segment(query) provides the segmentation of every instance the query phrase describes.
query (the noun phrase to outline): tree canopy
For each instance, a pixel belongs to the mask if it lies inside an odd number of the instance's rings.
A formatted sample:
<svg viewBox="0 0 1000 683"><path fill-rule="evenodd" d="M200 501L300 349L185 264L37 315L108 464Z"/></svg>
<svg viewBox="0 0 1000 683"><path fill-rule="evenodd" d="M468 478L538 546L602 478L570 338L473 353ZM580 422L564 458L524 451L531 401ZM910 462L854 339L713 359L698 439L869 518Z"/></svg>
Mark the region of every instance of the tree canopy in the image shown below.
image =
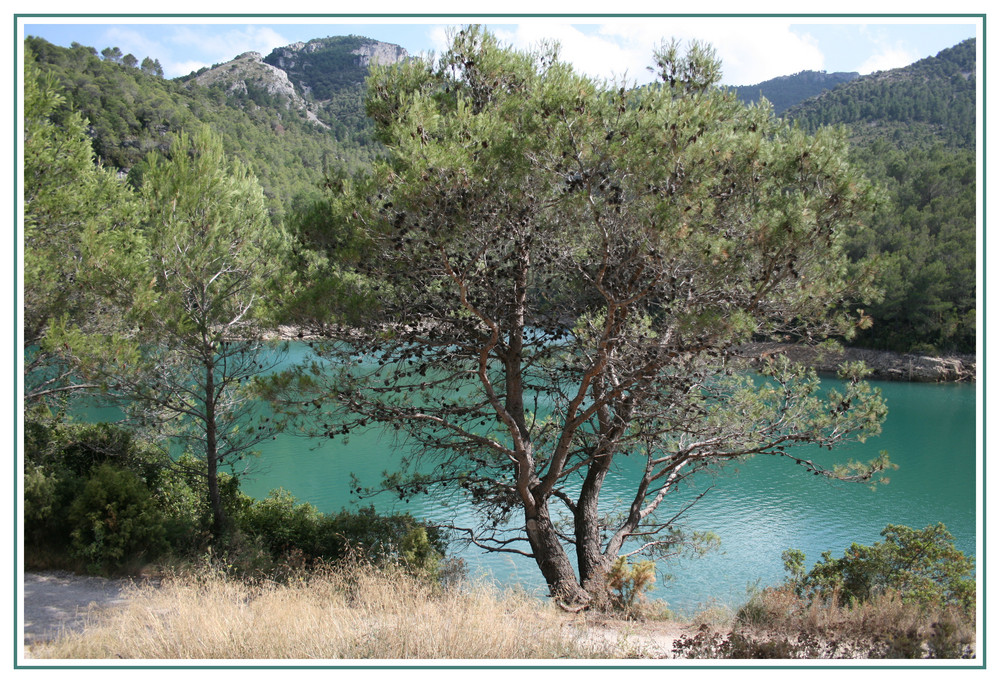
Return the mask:
<svg viewBox="0 0 1000 683"><path fill-rule="evenodd" d="M145 429L204 461L216 535L227 526L218 485L218 469L248 456L253 445L270 438L277 425L254 409L241 385L262 371L268 361L261 337L279 298L287 242L282 229L271 224L261 188L244 166L226 159L219 139L205 128L193 137L180 135L171 147L170 156L150 155L140 197L141 221L138 229L100 236L88 247L86 267L92 271L91 284L102 298L123 313L119 325L108 334L87 334L71 329L57 329L60 344L72 354L77 371L103 384L105 400L118 401L139 429Z"/></svg>
<svg viewBox="0 0 1000 683"><path fill-rule="evenodd" d="M886 410L858 369L848 368L845 389L821 397L814 373L775 363L761 385L740 373L730 354L736 345L753 339L791 336L806 341L852 332L856 324L843 305L867 294L867 272L851 264L843 250L844 231L870 215L874 191L847 163L844 138L827 129L810 136L777 120L768 106L748 107L715 86L720 65L707 46L665 45L655 56L662 84L635 90L579 76L551 47L532 54L505 48L490 34L474 27L459 31L441 60L419 59L374 71L368 82L367 109L390 156L368 179L339 183L330 202L342 233L364 241L354 272L375 297L359 323L327 328L333 338L321 355L340 364L317 363L271 387L293 405L311 396L310 423L330 436L375 425L397 429L415 455L382 484L404 496L445 485L469 496L484 513L481 527L463 530L478 546L532 556L555 595L584 604L600 598L608 571L622 553L675 551L682 540L673 524L681 510L672 496L691 476L756 454L783 457L815 474L866 481L887 465L884 458L848 469L825 467L792 447L808 443L829 447L876 433ZM623 460L639 462L632 498L613 510L601 501L601 486ZM575 570L565 547L576 550Z"/></svg>
<svg viewBox="0 0 1000 683"><path fill-rule="evenodd" d="M98 301L89 287L82 263L87 236L113 231L128 221L133 214L133 206L128 192L112 172L95 165L85 119L78 114L59 116L65 98L54 77L41 73L29 51L25 67L24 100L24 268L23 349L27 351L25 373L25 400L30 405L83 387L63 358L59 348L48 342L47 336L53 323L99 329L108 312Z"/></svg>

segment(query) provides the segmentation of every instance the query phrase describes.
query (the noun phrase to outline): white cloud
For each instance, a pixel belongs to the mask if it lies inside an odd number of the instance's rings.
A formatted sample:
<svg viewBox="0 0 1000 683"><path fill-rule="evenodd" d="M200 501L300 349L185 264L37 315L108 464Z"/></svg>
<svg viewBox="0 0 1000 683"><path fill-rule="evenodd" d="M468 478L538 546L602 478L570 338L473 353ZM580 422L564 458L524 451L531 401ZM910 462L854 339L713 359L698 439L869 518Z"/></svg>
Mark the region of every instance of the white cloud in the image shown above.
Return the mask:
<svg viewBox="0 0 1000 683"><path fill-rule="evenodd" d="M669 18L646 18L642 19L610 19L589 23L569 23L565 20L534 19L517 24L514 28L499 26L491 28L502 41L521 49L537 47L544 40L554 40L560 44L560 56L586 74L600 78L625 78L629 81L647 82L655 77L646 68L653 65L652 52L662 44L676 38L684 44L696 40L711 43L723 63L723 83L731 85L751 84L802 70L824 69L824 58L814 38L793 33L789 22L769 19ZM447 47L446 32L444 26L432 28L431 35L438 53Z"/></svg>
<svg viewBox="0 0 1000 683"><path fill-rule="evenodd" d="M883 47L881 51L869 57L857 70L863 75L878 71L881 71L904 67L909 65L921 58L915 50L898 47Z"/></svg>
<svg viewBox="0 0 1000 683"><path fill-rule="evenodd" d="M164 38L164 42L170 43L174 49L163 52L184 54L186 59L163 64L165 75L169 77L184 75L203 67L228 61L239 55L249 51L254 51L266 56L275 48L287 45L292 42L268 26L247 25L239 27L230 27L220 31L218 26L199 27L189 26L179 26Z"/></svg>
<svg viewBox="0 0 1000 683"><path fill-rule="evenodd" d="M187 61L168 61L160 64L164 70L164 74L166 78L170 78L178 76L185 76L199 70L204 67L212 65L196 60L189 60Z"/></svg>
<svg viewBox="0 0 1000 683"><path fill-rule="evenodd" d="M224 30L219 30L219 25L203 27L179 27L166 39L175 45L194 47L206 55L217 56L221 60L227 60L243 52L255 51L265 54L277 47L291 43L271 27L250 25L238 27L228 27ZM206 37L206 29L211 31L210 38Z"/></svg>
<svg viewBox="0 0 1000 683"><path fill-rule="evenodd" d="M120 46L124 54L131 53L140 60L148 56L155 58L162 49L159 43L151 39L144 33L133 29L111 25L103 35L108 46ZM100 50L104 47L95 45L94 47Z"/></svg>
<svg viewBox="0 0 1000 683"><path fill-rule="evenodd" d="M730 19L709 18L669 19L652 21L644 20L620 21L601 25L601 33L628 44L642 53L646 64L651 63L652 50L663 42L678 39L685 44L694 39L712 44L723 64L723 82L730 85L747 85L806 69L824 69L824 57L814 40L793 33L789 22L771 19L756 19L752 18Z"/></svg>
<svg viewBox="0 0 1000 683"><path fill-rule="evenodd" d="M651 50L628 44L613 36L587 34L575 26L564 23L538 22L520 23L514 31L502 29L497 31L498 38L519 48L538 48L545 42L558 42L561 59L572 63L579 71L594 77L607 78L627 76L629 80L646 80L645 68L650 62Z"/></svg>
<svg viewBox="0 0 1000 683"><path fill-rule="evenodd" d="M429 27L428 32L429 39L432 45L432 48L438 56L449 48L450 43L449 36L449 27L445 25L438 25Z"/></svg>

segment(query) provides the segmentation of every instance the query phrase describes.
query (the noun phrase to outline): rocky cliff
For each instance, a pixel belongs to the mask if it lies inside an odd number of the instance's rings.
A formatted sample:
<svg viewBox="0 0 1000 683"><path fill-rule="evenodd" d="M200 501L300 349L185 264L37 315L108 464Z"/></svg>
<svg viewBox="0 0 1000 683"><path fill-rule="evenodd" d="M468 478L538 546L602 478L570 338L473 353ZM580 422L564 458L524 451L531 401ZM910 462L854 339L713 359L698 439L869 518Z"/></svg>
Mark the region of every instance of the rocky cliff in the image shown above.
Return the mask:
<svg viewBox="0 0 1000 683"><path fill-rule="evenodd" d="M311 40L305 43L300 42L274 49L263 61L284 71L304 97L323 102L337 96L343 89L360 87L368 73L369 66L393 64L409 58L407 51L400 46L357 36L338 36Z"/></svg>
<svg viewBox="0 0 1000 683"><path fill-rule="evenodd" d="M356 36L340 36L295 43L273 50L266 58L257 52L247 52L230 61L198 73L192 81L205 87L221 85L229 96L248 98L260 104L262 96L279 98L287 109L303 111L308 119L323 127L346 115L363 116L363 112L354 112L360 107L362 87L370 66L392 64L409 58L407 51L400 46ZM331 100L338 99L336 106L330 106Z"/></svg>

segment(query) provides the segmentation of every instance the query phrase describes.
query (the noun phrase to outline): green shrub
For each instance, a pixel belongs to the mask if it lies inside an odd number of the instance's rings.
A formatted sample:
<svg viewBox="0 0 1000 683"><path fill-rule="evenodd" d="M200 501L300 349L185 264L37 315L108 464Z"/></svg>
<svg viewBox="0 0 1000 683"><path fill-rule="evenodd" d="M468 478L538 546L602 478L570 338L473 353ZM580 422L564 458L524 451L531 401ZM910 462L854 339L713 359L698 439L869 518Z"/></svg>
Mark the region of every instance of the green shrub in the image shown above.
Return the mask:
<svg viewBox="0 0 1000 683"><path fill-rule="evenodd" d="M118 572L168 552L180 558L211 557L212 562L246 575L274 574L312 561L336 561L351 555L375 562L398 561L411 569L436 577L446 544L438 531L416 522L410 515L381 516L371 507L354 512L323 514L309 503L297 503L289 493L279 490L258 502L241 492L238 478L220 471L219 482L224 508L237 527L226 537L210 546L211 511L208 504L204 461L185 453L174 461L162 450L116 425L65 423L48 417L25 421L26 452L24 509L26 556L31 566L54 566L105 573Z"/></svg>
<svg viewBox="0 0 1000 683"><path fill-rule="evenodd" d="M975 656L975 598L974 561L956 549L945 525L935 524L920 530L889 524L882 532L884 540L869 546L854 544L839 559L826 552L808 573L803 552L789 549L782 556L789 577L782 586L753 591L748 602L739 609L731 632L719 633L707 630L675 642L674 653L683 657L743 658L966 658Z"/></svg>
<svg viewBox="0 0 1000 683"><path fill-rule="evenodd" d="M38 416L25 421L24 517L26 558L30 566L81 569L80 562L102 572L121 570L121 563L133 561L115 557L130 541L109 539L103 525L94 530L93 520L84 523L79 515L72 517L71 510L85 510L93 501L81 500L89 480L110 481L109 469L120 473L119 493L125 488L142 497L144 506L156 508L163 524L162 536L151 550L159 550L164 544L183 553L198 550L201 545L203 495L188 475L180 472L163 450L137 438L123 427L106 424L78 424Z"/></svg>
<svg viewBox="0 0 1000 683"><path fill-rule="evenodd" d="M210 528L212 521L212 514L207 493L206 467L204 461L190 454L184 454L161 469L155 481L151 482L150 487L163 514L168 537L173 548L183 554L196 554L204 551L211 540ZM240 491L238 478L226 472L219 472L219 487L224 509L229 519L239 519L245 510L253 503L253 499Z"/></svg>
<svg viewBox="0 0 1000 683"><path fill-rule="evenodd" d="M829 551L822 554L821 559L808 573L803 573L801 556L786 551L786 569L790 569L790 583L799 593L828 597L836 592L842 600L858 602L869 600L890 591L897 591L905 602L930 606L955 606L971 614L975 607L976 595L974 572L974 560L955 548L952 536L943 524L937 523L920 530L898 525L887 525L881 534L885 540L869 546L854 543L841 558L833 558Z"/></svg>
<svg viewBox="0 0 1000 683"><path fill-rule="evenodd" d="M396 560L415 570L434 574L444 553L444 542L437 530L421 525L408 514L384 516L377 513L372 506L355 512L344 511L334 514L323 514L309 503L297 503L294 496L279 488L263 500L252 502L239 516L239 529L247 537L252 537L277 560L294 556L304 561L322 560L331 561L341 560L351 554L373 562Z"/></svg>
<svg viewBox="0 0 1000 683"><path fill-rule="evenodd" d="M66 516L66 510L83 481L66 471L26 462L24 472L23 514L25 539L25 549L29 562L41 556L53 557L62 553L68 544L70 531Z"/></svg>
<svg viewBox="0 0 1000 683"><path fill-rule="evenodd" d="M152 496L141 480L135 474L106 464L98 467L69 507L68 520L71 526L71 554L85 563L89 572L111 573L132 568L142 562L154 559L166 549L163 520Z"/></svg>
<svg viewBox="0 0 1000 683"><path fill-rule="evenodd" d="M314 506L307 503L297 504L295 498L285 490L279 489L271 492L267 498L253 502L241 515L240 526L244 533L256 536L273 556L278 557L293 550L298 550L312 557L339 556L342 552L342 543L324 536L322 526L322 516Z"/></svg>
<svg viewBox="0 0 1000 683"><path fill-rule="evenodd" d="M131 471L145 481L154 481L168 460L165 453L151 444L138 440L131 431L117 425L104 423L90 424L80 424L50 420L32 420L25 424L26 446L26 461L37 464L66 469L74 475L88 477L99 465L108 464Z"/></svg>
<svg viewBox="0 0 1000 683"><path fill-rule="evenodd" d="M438 529L423 525L408 514L379 515L372 505L354 512L345 510L326 516L333 532L341 538L345 539L350 549L373 561L392 559L406 560L405 554L415 563L414 568L430 570L444 554L447 541Z"/></svg>

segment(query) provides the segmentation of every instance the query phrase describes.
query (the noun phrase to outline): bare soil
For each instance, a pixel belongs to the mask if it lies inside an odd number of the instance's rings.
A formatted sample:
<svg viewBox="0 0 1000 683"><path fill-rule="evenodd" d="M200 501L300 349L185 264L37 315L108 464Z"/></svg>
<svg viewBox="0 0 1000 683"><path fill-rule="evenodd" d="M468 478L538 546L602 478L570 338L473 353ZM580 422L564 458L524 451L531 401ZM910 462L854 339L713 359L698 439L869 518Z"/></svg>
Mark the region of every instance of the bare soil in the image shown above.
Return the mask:
<svg viewBox="0 0 1000 683"><path fill-rule="evenodd" d="M67 572L26 573L24 577L24 621L23 628L25 645L52 640L66 630L82 631L88 617L98 610L124 603L123 588L132 584L132 580L112 580L95 577L80 576Z"/></svg>
<svg viewBox="0 0 1000 683"><path fill-rule="evenodd" d="M573 621L567 626L571 634L595 646L610 645L624 658L635 659L659 659L674 658L673 643L684 635L695 635L698 627L681 622L652 620L630 621L589 617L583 621Z"/></svg>

